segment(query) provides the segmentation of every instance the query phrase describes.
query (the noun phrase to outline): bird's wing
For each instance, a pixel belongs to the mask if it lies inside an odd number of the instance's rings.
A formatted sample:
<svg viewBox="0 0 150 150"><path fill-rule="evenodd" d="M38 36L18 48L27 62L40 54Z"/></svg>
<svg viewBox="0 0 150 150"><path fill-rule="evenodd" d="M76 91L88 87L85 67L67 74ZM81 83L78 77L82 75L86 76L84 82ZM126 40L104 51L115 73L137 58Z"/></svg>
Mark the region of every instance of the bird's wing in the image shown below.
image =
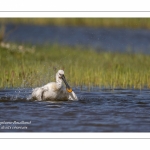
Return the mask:
<svg viewBox="0 0 150 150"><path fill-rule="evenodd" d="M42 87L40 87L33 89L32 96L32 98L38 100L42 100L43 98L43 96L44 92L48 90L48 88L44 86Z"/></svg>

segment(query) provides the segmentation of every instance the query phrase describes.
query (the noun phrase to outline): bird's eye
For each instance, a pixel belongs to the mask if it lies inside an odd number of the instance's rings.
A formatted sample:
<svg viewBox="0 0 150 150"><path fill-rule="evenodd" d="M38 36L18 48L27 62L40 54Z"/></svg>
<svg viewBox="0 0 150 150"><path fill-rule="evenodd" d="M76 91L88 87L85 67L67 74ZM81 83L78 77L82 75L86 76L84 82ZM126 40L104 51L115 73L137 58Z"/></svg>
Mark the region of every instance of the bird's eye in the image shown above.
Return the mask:
<svg viewBox="0 0 150 150"><path fill-rule="evenodd" d="M60 77L61 76L63 75L59 73Z"/></svg>

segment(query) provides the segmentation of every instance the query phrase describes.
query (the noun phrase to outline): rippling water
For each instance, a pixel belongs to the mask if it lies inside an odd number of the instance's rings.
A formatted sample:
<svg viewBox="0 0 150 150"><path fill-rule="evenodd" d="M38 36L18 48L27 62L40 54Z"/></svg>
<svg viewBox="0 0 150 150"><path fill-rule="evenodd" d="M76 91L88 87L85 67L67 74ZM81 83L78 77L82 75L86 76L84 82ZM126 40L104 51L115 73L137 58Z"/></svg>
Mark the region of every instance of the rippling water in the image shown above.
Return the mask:
<svg viewBox="0 0 150 150"><path fill-rule="evenodd" d="M130 90L118 89L114 90L94 88L89 92L85 89L81 90L77 88L74 90L79 97L79 101L34 101L30 99L30 96L32 89L25 88L19 89L8 89L0 90L0 132L150 132L150 91L145 89L146 90Z"/></svg>

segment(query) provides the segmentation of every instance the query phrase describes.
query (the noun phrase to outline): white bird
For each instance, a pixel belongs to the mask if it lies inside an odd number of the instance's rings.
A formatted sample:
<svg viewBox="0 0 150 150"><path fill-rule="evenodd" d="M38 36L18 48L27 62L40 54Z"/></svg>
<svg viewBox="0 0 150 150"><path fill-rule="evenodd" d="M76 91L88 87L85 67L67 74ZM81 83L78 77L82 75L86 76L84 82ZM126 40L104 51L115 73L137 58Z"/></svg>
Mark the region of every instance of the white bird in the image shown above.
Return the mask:
<svg viewBox="0 0 150 150"><path fill-rule="evenodd" d="M70 87L67 82L64 75L64 71L62 70L58 70L58 72L56 74L56 82L51 82L41 87L36 87L38 88L33 89L32 94L32 99L41 100L78 100L78 98L71 88ZM66 86L66 89L63 85L63 80Z"/></svg>

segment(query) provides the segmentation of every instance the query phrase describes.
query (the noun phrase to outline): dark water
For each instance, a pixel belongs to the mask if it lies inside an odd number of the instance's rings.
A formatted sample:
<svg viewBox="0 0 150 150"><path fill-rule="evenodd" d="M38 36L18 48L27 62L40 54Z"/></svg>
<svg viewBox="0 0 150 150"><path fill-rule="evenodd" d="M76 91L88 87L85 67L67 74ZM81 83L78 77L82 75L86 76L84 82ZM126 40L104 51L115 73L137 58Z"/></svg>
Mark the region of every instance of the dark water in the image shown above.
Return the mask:
<svg viewBox="0 0 150 150"><path fill-rule="evenodd" d="M34 101L30 99L31 89L24 88L20 89L10 89L0 90L0 132L150 132L150 90L125 90L121 89L111 90L103 90L96 88L89 92L85 89L81 90L77 88L74 90L79 97L79 101ZM10 124L7 123L10 122Z"/></svg>
<svg viewBox="0 0 150 150"><path fill-rule="evenodd" d="M3 41L10 42L28 43L35 44L50 44L57 43L63 45L69 45L73 46L78 45L85 46L89 46L98 50L115 51L125 52L128 51L135 52L150 53L150 30L144 29L134 29L112 28L99 28L77 27L66 27L46 26L42 26L22 25L7 25L6 28L6 35Z"/></svg>

